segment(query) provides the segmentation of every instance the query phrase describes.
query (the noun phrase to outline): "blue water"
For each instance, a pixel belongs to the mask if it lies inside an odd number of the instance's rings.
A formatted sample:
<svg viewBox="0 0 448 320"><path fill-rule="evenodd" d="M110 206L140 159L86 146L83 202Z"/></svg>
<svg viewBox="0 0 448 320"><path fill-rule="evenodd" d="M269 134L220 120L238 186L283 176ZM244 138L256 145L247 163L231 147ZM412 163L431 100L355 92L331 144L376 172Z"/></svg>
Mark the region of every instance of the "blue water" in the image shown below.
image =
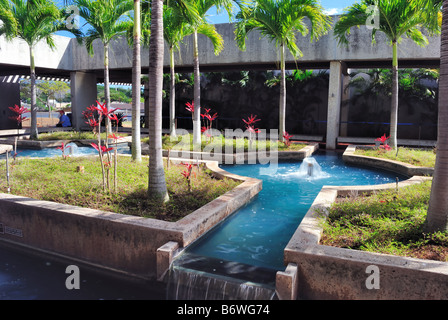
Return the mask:
<svg viewBox="0 0 448 320"><path fill-rule="evenodd" d="M268 167L264 165L226 165L220 166L225 170L235 174L257 178L263 180L263 188L256 198L192 245L186 251L197 255L232 261L265 268L284 270L283 257L283 250L287 244L323 186L328 185L369 185L396 182L397 174L365 168L345 165L338 153L327 153L313 156L322 169L323 173L320 177L312 178L297 173L302 162L290 163L279 163L277 172L269 175L263 175L260 169ZM397 176L400 180L405 177Z"/></svg>
<svg viewBox="0 0 448 320"><path fill-rule="evenodd" d="M37 149L24 149L18 148L17 153L17 157L31 157L35 158L54 157L58 157L62 156L62 151L56 147L52 148L46 148L41 150ZM78 156L97 155L99 151L90 146L82 146L76 147L75 145L74 150L75 150L73 154L70 152L70 148L65 151L66 155L74 156ZM117 150L121 154L131 154L130 149L127 144L119 144ZM6 157L4 154L0 156L0 159L4 159ZM10 157L12 156L10 152Z"/></svg>

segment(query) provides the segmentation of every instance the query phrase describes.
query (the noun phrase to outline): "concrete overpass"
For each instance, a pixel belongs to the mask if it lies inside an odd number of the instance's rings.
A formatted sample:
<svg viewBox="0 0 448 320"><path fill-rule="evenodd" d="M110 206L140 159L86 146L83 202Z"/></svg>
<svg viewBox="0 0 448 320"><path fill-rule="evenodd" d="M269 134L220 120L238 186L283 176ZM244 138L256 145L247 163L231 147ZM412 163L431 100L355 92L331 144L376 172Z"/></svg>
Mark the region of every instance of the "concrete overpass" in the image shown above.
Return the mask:
<svg viewBox="0 0 448 320"><path fill-rule="evenodd" d="M316 42L310 42L309 37L298 36L298 45L304 56L296 61L288 52L286 59L288 69L330 69L330 83L327 136L326 142L329 148L335 148L339 130L340 108L344 76L349 68L386 68L391 66L392 50L382 33L377 33L377 44L371 45L371 31L364 27L352 30L349 47L340 47L334 38L332 30ZM71 81L73 122L78 129L83 122L81 112L87 106L96 102L96 84L103 82L103 51L101 41L94 42L94 57L89 56L84 46L78 45L75 39L55 35L57 49L53 51L44 43L39 43L36 48L36 71L38 76L51 79L65 79ZM211 42L203 36L199 36L200 63L202 72L241 70L278 70L279 56L274 44L256 32L250 33L246 43L248 49L244 52L239 50L234 39L234 26L230 24L217 24L216 29L224 38L224 49L218 56L214 56ZM399 47L399 67L440 67L440 37L432 37L428 46L421 48L408 39L403 40ZM23 41L6 42L5 38L0 38L0 76L29 76L29 49ZM110 58L110 81L117 83L131 83L132 49L127 43L126 39L122 38L111 43ZM176 55L176 72L193 72L193 49L191 37L186 39L180 53ZM148 49L142 48L142 72L147 74L149 61ZM165 50L165 68L167 73L169 66L168 50ZM337 21L337 15L332 20Z"/></svg>

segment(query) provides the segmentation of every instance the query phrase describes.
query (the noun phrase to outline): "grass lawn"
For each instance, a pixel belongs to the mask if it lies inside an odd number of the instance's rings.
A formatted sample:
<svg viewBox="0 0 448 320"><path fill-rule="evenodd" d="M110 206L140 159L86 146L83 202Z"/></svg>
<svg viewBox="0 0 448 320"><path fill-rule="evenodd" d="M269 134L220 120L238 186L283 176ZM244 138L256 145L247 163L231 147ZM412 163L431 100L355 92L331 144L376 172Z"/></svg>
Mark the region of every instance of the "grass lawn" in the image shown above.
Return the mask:
<svg viewBox="0 0 448 320"><path fill-rule="evenodd" d="M213 137L212 140L203 138L201 145L201 150L207 150L213 152L224 153L228 149L232 150L232 152L240 152L255 151L261 148L261 150L269 150L277 148L280 151L298 151L308 145L301 143L292 143L288 146L281 142L268 140L264 141L253 141L252 143L246 138L231 139L221 136L219 137ZM192 135L187 135L179 136L175 139L171 139L170 135L165 135L162 140L164 149L181 150L193 150ZM148 137L141 140L144 143L148 143Z"/></svg>
<svg viewBox="0 0 448 320"><path fill-rule="evenodd" d="M44 141L65 140L88 140L97 139L97 135L90 131L58 131L50 133L40 133L38 137L38 141ZM107 134L104 132L100 134L103 140L106 138ZM117 135L123 137L129 135L126 133L120 133Z"/></svg>
<svg viewBox="0 0 448 320"><path fill-rule="evenodd" d="M434 167L435 165L436 153L431 149L421 149L399 147L397 155L397 151L386 151L378 149L367 149L357 148L355 152L356 155L361 155L399 161L403 162L417 166L426 167Z"/></svg>
<svg viewBox="0 0 448 320"><path fill-rule="evenodd" d="M176 221L232 189L241 183L228 179L219 180L214 178L203 168L194 167L191 182L191 192L188 191L188 184L181 172L186 171L185 165L177 165L171 164L166 173L167 186L170 196L170 201L163 205L147 200L148 170L148 160L145 156L141 163L132 162L130 157L123 156L119 158L118 173L118 193L110 192L103 193L101 167L97 157L75 157L64 160L62 158L38 159L20 158L11 168L10 176L11 193L37 199L120 213L153 218L168 221ZM0 161L0 192L7 192L5 161ZM84 173L77 172L77 166L84 166ZM111 186L113 191L113 181L111 177ZM113 175L113 168L111 168L111 176Z"/></svg>
<svg viewBox="0 0 448 320"><path fill-rule="evenodd" d="M321 244L338 247L426 259L442 261L448 261L448 232L440 232L429 234L423 232L423 227L427 212L431 186L431 182L426 182L421 184L401 189L390 191L383 191L370 196L359 196L348 198L340 198L330 209L329 216L323 224L323 232Z"/></svg>

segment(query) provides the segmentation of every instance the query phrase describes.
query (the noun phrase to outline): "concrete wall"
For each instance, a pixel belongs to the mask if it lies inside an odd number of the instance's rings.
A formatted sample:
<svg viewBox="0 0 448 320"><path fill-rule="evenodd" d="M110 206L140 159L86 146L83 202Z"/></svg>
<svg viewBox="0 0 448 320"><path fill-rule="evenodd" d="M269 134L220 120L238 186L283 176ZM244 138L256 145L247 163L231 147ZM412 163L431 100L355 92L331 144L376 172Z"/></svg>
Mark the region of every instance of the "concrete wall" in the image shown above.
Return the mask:
<svg viewBox="0 0 448 320"><path fill-rule="evenodd" d="M388 61L392 59L392 50L382 33L377 33L377 45L371 45L371 31L364 27L353 29L350 38L350 44L347 48L339 46L334 38L332 31L317 41L310 42L309 36L305 37L298 36L297 45L303 51L303 56L298 60L299 64L303 62L358 61L364 62L373 61ZM202 66L229 65L276 64L279 60L279 56L274 44L267 39L260 36L259 32L255 31L250 34L246 42L247 50L243 52L238 48L234 39L234 24L217 24L216 29L224 38L224 49L217 57L213 52L213 48L209 39L199 34L199 60ZM94 56L89 56L85 47L77 44L76 40L61 36L54 36L57 48L54 52L42 41L36 47L36 66L44 68L70 70L103 70L103 49L100 41L94 41ZM399 58L411 60L440 60L440 37L431 37L429 45L423 48L406 39L401 42L399 48ZM27 44L20 40L6 41L4 37L0 37L0 64L6 64L24 66L29 66L29 50ZM111 42L110 59L110 69L132 69L132 49L127 43L125 37ZM193 63L192 44L192 37L187 37L181 47L180 54L176 54L176 67L191 67ZM142 67L148 67L149 61L149 53L147 48L142 48ZM293 64L295 59L287 52L286 61ZM165 49L165 67L169 66L168 50ZM333 21L337 22L338 16L333 16Z"/></svg>
<svg viewBox="0 0 448 320"><path fill-rule="evenodd" d="M20 85L17 83L10 83L6 82L6 77L0 77L0 128L5 129L17 129L17 122L8 118L15 114L8 108L16 105L21 106L20 97Z"/></svg>
<svg viewBox="0 0 448 320"><path fill-rule="evenodd" d="M283 296L287 298L310 299L362 300L367 299L390 300L444 300L448 298L448 266L446 262L418 259L339 248L321 245L320 240L322 231L321 222L327 215L328 209L338 196L345 196L354 191L369 193L379 190L396 188L396 183L375 186L323 187L285 249L284 261L289 268L295 272L293 274L281 273L276 279L289 280L289 287L285 287ZM382 165L377 162L368 162L352 155L353 149L348 148L345 160L351 157L363 164L395 170L399 164L386 162ZM399 183L399 188L416 184L432 179L429 177L415 176ZM377 287L372 288L367 285L372 283L369 278L372 274L370 266L374 266L377 278ZM414 169L411 165L408 172ZM408 166L401 163L402 167Z"/></svg>

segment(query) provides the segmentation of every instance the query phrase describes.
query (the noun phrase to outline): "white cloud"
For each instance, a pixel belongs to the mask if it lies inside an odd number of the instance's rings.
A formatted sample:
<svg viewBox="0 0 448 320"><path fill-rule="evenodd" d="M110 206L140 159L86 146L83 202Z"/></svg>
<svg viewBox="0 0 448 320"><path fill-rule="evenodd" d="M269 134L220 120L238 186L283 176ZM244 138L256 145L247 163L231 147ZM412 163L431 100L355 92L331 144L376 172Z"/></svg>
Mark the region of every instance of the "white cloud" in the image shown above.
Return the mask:
<svg viewBox="0 0 448 320"><path fill-rule="evenodd" d="M342 14L343 10L342 8L330 8L325 10L325 14L330 15L335 15Z"/></svg>

